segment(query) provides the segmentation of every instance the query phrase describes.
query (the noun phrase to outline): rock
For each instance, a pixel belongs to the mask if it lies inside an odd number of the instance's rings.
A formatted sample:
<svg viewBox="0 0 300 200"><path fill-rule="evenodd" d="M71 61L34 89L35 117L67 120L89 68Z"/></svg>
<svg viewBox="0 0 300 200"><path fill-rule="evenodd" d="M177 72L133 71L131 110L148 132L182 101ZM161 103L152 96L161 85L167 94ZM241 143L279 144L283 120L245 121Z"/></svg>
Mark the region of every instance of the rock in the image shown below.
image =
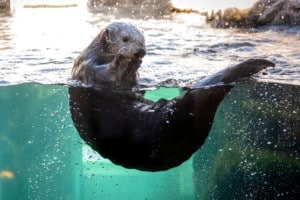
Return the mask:
<svg viewBox="0 0 300 200"><path fill-rule="evenodd" d="M91 12L102 12L106 10L108 10L111 12L115 10L118 15L130 14L136 17L140 15L149 15L157 17L157 15L160 16L167 14L170 14L172 6L171 1L169 0L126 0L122 1L104 0L88 0L88 10Z"/></svg>
<svg viewBox="0 0 300 200"><path fill-rule="evenodd" d="M3 10L9 10L10 8L10 0L0 0L0 11Z"/></svg>
<svg viewBox="0 0 300 200"><path fill-rule="evenodd" d="M246 9L228 8L223 11L213 12L209 15L207 15L207 23L211 24L214 28L226 28L235 27L242 28L257 27L267 25L300 25L300 0L259 0L250 8Z"/></svg>

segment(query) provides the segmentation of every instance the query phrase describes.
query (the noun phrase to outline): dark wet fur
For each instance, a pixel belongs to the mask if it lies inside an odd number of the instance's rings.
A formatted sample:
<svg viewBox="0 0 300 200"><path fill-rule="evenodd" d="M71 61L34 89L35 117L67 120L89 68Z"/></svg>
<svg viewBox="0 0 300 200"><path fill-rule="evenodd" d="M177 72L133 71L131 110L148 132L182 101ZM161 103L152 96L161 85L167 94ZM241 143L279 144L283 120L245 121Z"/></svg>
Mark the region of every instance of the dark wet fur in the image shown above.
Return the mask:
<svg viewBox="0 0 300 200"><path fill-rule="evenodd" d="M148 171L154 171L165 170L179 165L190 157L204 142L210 130L217 107L232 86L228 85L216 86L209 89L197 89L189 91L182 98L178 98L171 101L162 100L157 103L146 101L140 96L130 91L108 91L104 89L97 88L69 87L71 112L74 123L82 138L95 150L100 153L103 157L108 158L113 162L128 168L133 168Z"/></svg>
<svg viewBox="0 0 300 200"><path fill-rule="evenodd" d="M155 171L166 170L177 166L190 158L193 154L205 141L208 135L213 122L214 116L219 105L223 99L233 86L232 83L239 80L250 76L269 66L275 66L271 62L261 59L251 59L239 64L234 67L223 70L198 83L193 89L188 89L184 95L173 100L169 101L163 99L155 103L144 99L141 92L131 90L138 85L134 81L127 85L128 87L117 87L118 79L110 79L115 72L110 72L115 68L101 68L95 71L91 70L78 70L78 62L90 55L96 55L101 54L105 45L101 42L98 44L103 46L97 47L98 43L93 42L79 57L75 62L73 73L73 79L83 82L82 77L94 85L90 87L73 86L69 88L70 100L70 109L73 121L80 135L85 142L104 157L109 159L116 164L121 165L127 168L132 168L147 171ZM135 63L131 61L123 65L127 67L127 73L123 73L125 82L130 80L131 76L135 76L140 63ZM105 62L117 62L112 65L118 67L118 62L127 62L115 56L112 61L109 56L104 56L99 58L95 56L95 60L100 63ZM121 86L124 86L124 82L121 82ZM87 66L93 68L93 66Z"/></svg>

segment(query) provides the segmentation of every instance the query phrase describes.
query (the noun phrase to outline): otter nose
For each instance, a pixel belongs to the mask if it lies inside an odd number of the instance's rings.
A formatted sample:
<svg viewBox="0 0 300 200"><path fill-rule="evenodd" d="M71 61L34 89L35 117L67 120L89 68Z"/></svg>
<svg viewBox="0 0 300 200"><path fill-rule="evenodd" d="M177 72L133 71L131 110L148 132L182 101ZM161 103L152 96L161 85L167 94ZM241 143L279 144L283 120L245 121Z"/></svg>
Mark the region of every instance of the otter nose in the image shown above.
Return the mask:
<svg viewBox="0 0 300 200"><path fill-rule="evenodd" d="M146 53L145 49L139 48L141 49L138 49L136 53L134 55L136 58L140 58L144 57Z"/></svg>

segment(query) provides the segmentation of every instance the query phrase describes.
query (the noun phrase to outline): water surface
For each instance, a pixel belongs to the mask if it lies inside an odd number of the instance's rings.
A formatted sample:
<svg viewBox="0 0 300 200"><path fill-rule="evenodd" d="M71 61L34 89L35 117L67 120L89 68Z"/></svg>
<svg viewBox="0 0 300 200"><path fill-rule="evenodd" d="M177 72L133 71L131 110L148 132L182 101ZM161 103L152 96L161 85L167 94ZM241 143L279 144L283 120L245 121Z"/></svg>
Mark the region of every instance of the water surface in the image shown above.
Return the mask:
<svg viewBox="0 0 300 200"><path fill-rule="evenodd" d="M74 1L79 6L64 8L24 8L24 5L31 5L37 1L15 1L13 15L0 14L0 84L5 85L27 82L58 83L65 83L69 81L73 60L109 22L119 20L132 22L143 30L145 35L148 53L144 59L140 72L143 83L154 84L170 79L175 79L183 85L189 85L223 68L228 67L250 58L266 58L276 63L276 69L269 69L267 75L260 76L260 80L268 80L274 82L281 82L299 85L300 75L300 27L271 27L241 30L235 29L212 29L205 24L202 16L193 14L187 14L173 15L162 18L155 18L150 15L135 17L135 15L119 16L117 11L112 9L105 13L88 13L84 2Z"/></svg>

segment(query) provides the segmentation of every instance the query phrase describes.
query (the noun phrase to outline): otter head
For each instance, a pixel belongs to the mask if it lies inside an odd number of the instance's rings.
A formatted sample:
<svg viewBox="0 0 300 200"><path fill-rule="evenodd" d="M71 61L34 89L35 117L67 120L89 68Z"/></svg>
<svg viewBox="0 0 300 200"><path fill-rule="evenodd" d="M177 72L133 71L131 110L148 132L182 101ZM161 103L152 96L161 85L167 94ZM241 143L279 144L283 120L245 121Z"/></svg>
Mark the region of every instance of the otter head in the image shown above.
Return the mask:
<svg viewBox="0 0 300 200"><path fill-rule="evenodd" d="M138 68L141 66L142 60L146 53L145 40L142 32L130 23L120 22L114 22L105 27L85 50L75 59L73 68L72 69L72 79L80 81L85 84L90 85L101 85L123 87L123 86L130 87L135 86L138 81Z"/></svg>
<svg viewBox="0 0 300 200"><path fill-rule="evenodd" d="M139 29L133 25L129 23L121 22L115 22L108 25L99 35L101 44L104 48L103 54L104 52L110 64L108 71L109 72L111 81L115 83L114 85L119 86L132 86L137 84L138 78L138 73L137 71L141 64L142 60L146 53L145 41L143 33Z"/></svg>
<svg viewBox="0 0 300 200"><path fill-rule="evenodd" d="M107 56L111 56L115 57L116 55L120 55L127 59L134 60L140 60L144 57L146 53L145 40L143 33L139 29L133 25L129 23L123 22L113 22L104 28L98 36L101 42L101 46L104 46L105 50L104 52ZM112 58L111 62L114 59Z"/></svg>

